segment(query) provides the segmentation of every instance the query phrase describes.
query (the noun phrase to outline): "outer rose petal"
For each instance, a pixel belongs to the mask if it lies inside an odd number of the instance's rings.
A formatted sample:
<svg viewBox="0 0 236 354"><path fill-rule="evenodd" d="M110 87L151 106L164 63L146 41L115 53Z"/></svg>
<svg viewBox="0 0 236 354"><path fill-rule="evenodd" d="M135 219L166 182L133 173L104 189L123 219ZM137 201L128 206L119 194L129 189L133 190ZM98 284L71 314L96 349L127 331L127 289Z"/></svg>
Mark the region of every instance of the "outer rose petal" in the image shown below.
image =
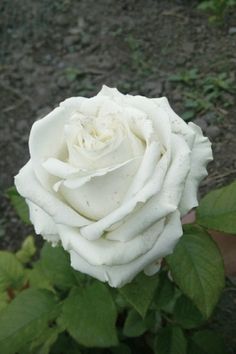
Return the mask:
<svg viewBox="0 0 236 354"><path fill-rule="evenodd" d="M159 98L152 99L152 100L157 106L162 108L165 111L169 118L171 126L171 132L182 136L188 144L191 150L194 141L194 137L195 135L191 128L189 126L184 120L177 115L171 107L166 97L163 97Z"/></svg>
<svg viewBox="0 0 236 354"><path fill-rule="evenodd" d="M34 227L36 234L40 234L44 237L43 238L55 245L60 241L56 225L51 217L40 208L36 205L28 200L26 200L27 203L29 207L30 217L30 219Z"/></svg>
<svg viewBox="0 0 236 354"><path fill-rule="evenodd" d="M137 258L133 261L129 263L123 265L105 266L95 266L90 264L81 257L73 250L70 251L71 259L71 264L73 268L86 274L88 274L104 282L107 281L111 287L120 287L127 283L131 282L136 275L145 268L149 265L172 252L178 240L182 234L182 228L180 220L180 216L178 210L168 217L168 220L164 229L162 233L153 247L150 251Z"/></svg>
<svg viewBox="0 0 236 354"><path fill-rule="evenodd" d="M126 103L146 113L149 118L152 122L154 129L155 133L158 138L157 140L163 145L166 150L168 150L170 146L171 123L168 115L164 109L160 106L157 106L152 100L142 96L133 96L127 95L126 97L125 95Z"/></svg>
<svg viewBox="0 0 236 354"><path fill-rule="evenodd" d="M170 118L172 131L177 134L182 135L188 144L191 150L191 164L190 171L185 182L185 186L179 207L181 212L181 216L185 215L189 210L198 205L197 194L197 190L199 185L201 181L207 174L206 165L213 159L212 155L211 144L208 138L203 136L202 131L198 126L193 123L186 124L173 110L170 106L168 101L166 97L154 99L153 100L156 104L156 105L160 106L166 111Z"/></svg>
<svg viewBox="0 0 236 354"><path fill-rule="evenodd" d="M211 144L208 138L203 136L201 130L198 126L193 123L189 123L189 125L195 133L195 138L191 156L191 168L185 183L185 186L181 200L179 208L180 208L181 215L185 215L189 210L198 205L197 194L197 190L199 185L201 181L207 174L206 167L209 161L213 159L211 147Z"/></svg>
<svg viewBox="0 0 236 354"><path fill-rule="evenodd" d="M104 265L119 265L129 263L138 257L150 250L156 242L164 227L165 217L146 230L141 234L137 234L135 238L126 242L114 241L107 240L105 237L94 241L89 241L82 237L77 229L62 225L58 225L58 230L62 241L63 247L67 250L73 250L83 258L90 264L99 266Z"/></svg>
<svg viewBox="0 0 236 354"><path fill-rule="evenodd" d="M124 101L125 95L124 95L115 88L111 88L105 85L103 85L101 90L100 91L97 96L106 96L114 100L116 101L114 102L121 103L121 105Z"/></svg>
<svg viewBox="0 0 236 354"><path fill-rule="evenodd" d="M56 197L54 196L53 192L49 192L44 188L40 184L34 174L32 166L31 160L23 167L15 178L15 184L18 191L23 197L32 202L43 210L52 217L55 223L62 223L66 225L74 226L78 227L79 226L88 225L91 221L81 216L77 213L71 208Z"/></svg>
<svg viewBox="0 0 236 354"><path fill-rule="evenodd" d="M64 135L64 126L66 122L68 115L75 107L79 107L81 103L87 99L79 97L77 98L72 98L68 99L61 103L59 107L56 108L44 118L37 121L33 124L30 134L29 141L29 147L31 159L34 171L37 177L44 186L49 190L53 181L52 177L45 170L42 166L42 163L49 158L53 156L54 157L65 154L64 150L65 146ZM55 141L57 142L55 145Z"/></svg>

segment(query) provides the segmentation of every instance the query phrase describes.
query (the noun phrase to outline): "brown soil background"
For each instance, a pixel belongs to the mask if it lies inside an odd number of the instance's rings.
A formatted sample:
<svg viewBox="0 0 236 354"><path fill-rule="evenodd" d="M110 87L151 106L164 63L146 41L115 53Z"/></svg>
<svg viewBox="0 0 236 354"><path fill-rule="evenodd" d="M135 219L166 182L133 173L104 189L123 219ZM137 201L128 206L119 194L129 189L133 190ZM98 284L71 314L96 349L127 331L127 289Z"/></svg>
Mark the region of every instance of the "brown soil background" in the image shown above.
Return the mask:
<svg viewBox="0 0 236 354"><path fill-rule="evenodd" d="M236 11L228 14L223 25L219 27L210 25L206 15L196 9L196 1L135 0L103 0L95 2L91 0L63 0L59 1L39 0L31 1L1 0L0 9L0 167L1 174L0 181L0 221L3 228L0 237L0 248L17 249L24 237L32 230L22 225L5 196L5 190L13 184L13 177L29 157L27 144L30 128L34 120L45 115L61 101L68 97L81 95L91 96L97 93L103 84L120 88L123 93L142 94L150 97L167 96L172 106L179 115L184 112L183 95L178 86L168 80L171 75L193 68L198 68L200 74L204 76L226 72L235 79L236 69L236 34L231 29L236 27ZM211 113L196 117L212 141L215 160L209 165L209 177L202 183L201 195L218 186L225 185L236 178L236 107L235 96L226 92L224 99L233 102L231 108L224 111L224 119L218 120ZM225 293L215 317L216 327L223 333L230 353L236 353L236 286L230 286Z"/></svg>

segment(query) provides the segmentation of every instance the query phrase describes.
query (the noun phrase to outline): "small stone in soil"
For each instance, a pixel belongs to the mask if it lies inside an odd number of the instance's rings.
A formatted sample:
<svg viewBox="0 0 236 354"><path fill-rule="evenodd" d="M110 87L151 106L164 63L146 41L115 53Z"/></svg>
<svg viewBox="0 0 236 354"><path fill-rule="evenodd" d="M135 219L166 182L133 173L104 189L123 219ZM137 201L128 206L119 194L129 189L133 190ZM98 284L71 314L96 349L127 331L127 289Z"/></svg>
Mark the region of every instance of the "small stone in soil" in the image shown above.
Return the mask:
<svg viewBox="0 0 236 354"><path fill-rule="evenodd" d="M209 138L214 139L220 135L220 128L216 126L209 126L208 128L207 126L206 133L206 134Z"/></svg>
<svg viewBox="0 0 236 354"><path fill-rule="evenodd" d="M215 120L216 122L216 118L217 118L215 113L214 112L210 112L202 116L201 117L202 120L206 121L207 124L210 125L214 124Z"/></svg>
<svg viewBox="0 0 236 354"><path fill-rule="evenodd" d="M157 97L161 95L163 87L162 86L162 82L158 81L147 81L143 88L145 91L146 92L150 93L153 97Z"/></svg>
<svg viewBox="0 0 236 354"><path fill-rule="evenodd" d="M231 35L236 34L236 27L230 27L228 33Z"/></svg>
<svg viewBox="0 0 236 354"><path fill-rule="evenodd" d="M68 82L66 78L64 77L59 77L57 81L57 85L61 88L66 88L68 86Z"/></svg>

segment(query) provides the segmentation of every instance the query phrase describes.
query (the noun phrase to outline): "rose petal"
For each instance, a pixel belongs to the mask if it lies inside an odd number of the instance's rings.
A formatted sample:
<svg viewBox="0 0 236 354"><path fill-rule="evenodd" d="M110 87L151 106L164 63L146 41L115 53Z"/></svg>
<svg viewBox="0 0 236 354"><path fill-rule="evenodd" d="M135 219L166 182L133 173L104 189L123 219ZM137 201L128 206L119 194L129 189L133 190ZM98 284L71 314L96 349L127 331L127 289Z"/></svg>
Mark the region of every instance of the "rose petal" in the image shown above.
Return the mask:
<svg viewBox="0 0 236 354"><path fill-rule="evenodd" d="M48 158L42 165L46 171L50 174L60 178L65 179L69 177L69 176L79 172L79 169L74 167L70 164L62 161L55 158Z"/></svg>
<svg viewBox="0 0 236 354"><path fill-rule="evenodd" d="M135 160L136 163L139 164L140 158L135 158L128 160L116 165L111 165L110 167L97 169L93 170L84 170L74 167L69 164L54 158L50 158L43 163L43 167L51 174L64 180L62 180L56 183L57 186L63 183L63 185L71 189L75 189L80 187L89 181L93 178L98 176L102 176L108 173L116 170L130 163ZM57 187L53 189L59 190Z"/></svg>
<svg viewBox="0 0 236 354"><path fill-rule="evenodd" d="M73 250L86 260L90 264L99 266L104 265L119 265L128 263L132 261L136 258L149 251L153 246L163 229L165 219L162 219L153 225L142 234L138 234L135 238L127 242L111 241L101 238L99 240L91 241L86 240L85 238L81 236L77 229L62 225L58 225L58 228L63 246L67 251Z"/></svg>
<svg viewBox="0 0 236 354"><path fill-rule="evenodd" d="M121 220L125 218L132 212L139 202L144 203L160 190L161 188L168 164L168 153L162 157L157 166L155 172L152 176L151 180L132 198L128 200L115 210L103 218L92 224L88 227L82 227L80 231L83 236L89 240L94 240L102 236L103 233L110 228L115 224ZM163 205L163 211L159 207L158 211L155 205L154 207L155 211L154 212L157 218L162 218L164 210L169 213L177 208L170 203L166 203L168 204ZM133 237L133 236L130 237L126 232L119 240L123 238L126 240ZM144 213L148 215L148 210ZM107 237L112 237L110 233ZM156 220L154 217L154 221Z"/></svg>
<svg viewBox="0 0 236 354"><path fill-rule="evenodd" d="M144 273L149 276L151 276L155 274L160 270L162 261L162 258L160 258L160 259L152 263L146 267L144 269Z"/></svg>
<svg viewBox="0 0 236 354"><path fill-rule="evenodd" d="M34 227L36 234L41 234L45 240L49 241L50 242L54 245L56 245L60 240L57 229L56 225L51 217L40 208L36 205L28 200L26 200L27 203L29 207L30 217L30 219Z"/></svg>
<svg viewBox="0 0 236 354"><path fill-rule="evenodd" d="M172 162L169 167L167 175L165 176L166 171L165 158L168 154L164 155L160 161L155 172L150 180L138 194L134 198L129 200L108 216L90 225L81 228L81 234L85 237L90 240L99 238L104 232L116 222L123 220L123 224L113 231L109 232L107 238L115 240L125 240L130 239L150 226L159 219L177 209L184 186L186 177L190 169L190 151L188 146L182 137L172 133ZM144 203L134 214L129 215L140 200ZM164 178L164 184L161 183ZM147 199L152 196L150 200Z"/></svg>
<svg viewBox="0 0 236 354"><path fill-rule="evenodd" d="M140 164L140 159L136 158L114 167L101 170L87 176L79 178L75 180L66 180L60 187L60 193L69 204L81 214L86 216L88 218L95 220L103 218L121 205L128 188ZM78 189L71 189L76 188Z"/></svg>
<svg viewBox="0 0 236 354"><path fill-rule="evenodd" d="M61 103L59 107L56 108L44 118L37 121L33 124L30 134L29 141L29 147L31 159L34 171L37 177L44 186L49 189L54 180L52 180L47 172L42 166L42 163L49 158L52 157L58 158L59 157L65 157L66 152L65 148L64 131L64 126L70 114L74 109L78 108L83 101L87 99L79 97L77 98L71 98Z"/></svg>
<svg viewBox="0 0 236 354"><path fill-rule="evenodd" d="M190 165L189 157L190 153L188 146L182 138L172 133L172 162L165 177L160 193L155 195L138 210L124 221L122 225L113 231L110 232L107 237L110 239L123 239L123 237L132 238L137 234L138 230L141 232L155 222L161 217L167 215L177 209L184 186L186 177L189 171ZM83 228L86 229L90 227L90 226Z"/></svg>
<svg viewBox="0 0 236 354"><path fill-rule="evenodd" d="M185 183L185 187L183 193L180 204L180 210L182 216L186 214L189 210L198 205L197 194L197 190L199 185L202 180L207 174L206 167L209 161L213 160L212 153L211 144L208 138L203 136L201 130L198 126L193 123L189 123L189 125L194 132L195 136L194 144L192 149L191 158L191 164L190 171L188 175Z"/></svg>
<svg viewBox="0 0 236 354"><path fill-rule="evenodd" d="M151 99L157 106L162 108L165 111L169 118L169 120L171 124L171 131L176 134L182 135L185 140L188 144L191 150L194 140L194 133L192 130L184 120L177 115L171 107L166 97L162 97L160 98Z"/></svg>
<svg viewBox="0 0 236 354"><path fill-rule="evenodd" d="M123 102L125 95L124 95L115 88L111 88L105 85L103 85L101 90L100 91L97 96L103 96L108 97L114 100L119 103Z"/></svg>
<svg viewBox="0 0 236 354"><path fill-rule="evenodd" d="M95 266L88 263L73 250L70 251L71 259L71 264L73 268L86 274L88 274L102 281L108 281L109 285L113 287L120 287L129 282L131 282L136 275L150 264L171 253L173 250L178 240L182 235L182 229L180 220L180 216L178 210L168 217L165 228L153 247L150 250L150 251L137 258L131 262L123 265L107 266Z"/></svg>
<svg viewBox="0 0 236 354"><path fill-rule="evenodd" d="M125 198L124 202L133 197L136 193L142 189L145 183L150 178L156 167L160 158L160 147L159 143L154 141L149 145L147 147L140 166L125 197Z"/></svg>
<svg viewBox="0 0 236 354"><path fill-rule="evenodd" d="M22 196L42 209L49 215L52 217L55 223L62 223L66 225L74 226L78 227L79 226L87 225L92 222L80 215L63 202L56 197L53 192L49 192L43 187L41 185L35 176L32 165L31 160L29 162L21 169L19 173L15 178L15 184L18 191Z"/></svg>
<svg viewBox="0 0 236 354"><path fill-rule="evenodd" d="M169 115L167 113L162 107L157 105L151 100L145 97L141 96L136 96L126 95L126 99L127 103L140 110L146 113L148 117L152 122L157 141L163 146L165 150L168 150L170 145L170 141L171 127Z"/></svg>

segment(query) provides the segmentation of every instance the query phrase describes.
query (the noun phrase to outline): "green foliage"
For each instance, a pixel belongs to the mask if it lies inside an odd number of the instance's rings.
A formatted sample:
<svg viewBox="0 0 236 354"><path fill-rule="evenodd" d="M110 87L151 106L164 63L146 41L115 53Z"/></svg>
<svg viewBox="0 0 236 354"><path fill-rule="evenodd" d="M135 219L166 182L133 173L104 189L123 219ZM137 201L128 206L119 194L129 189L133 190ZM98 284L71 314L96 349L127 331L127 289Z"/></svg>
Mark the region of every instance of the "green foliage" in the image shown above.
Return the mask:
<svg viewBox="0 0 236 354"><path fill-rule="evenodd" d="M77 284L75 274L70 265L69 254L63 250L62 246L52 247L49 243L45 243L42 249L41 254L41 261L42 269L47 278L50 280L51 284L60 288L70 288Z"/></svg>
<svg viewBox="0 0 236 354"><path fill-rule="evenodd" d="M114 354L132 354L131 350L127 345L122 343L122 344L119 345L119 346L112 348L111 349L111 353Z"/></svg>
<svg viewBox="0 0 236 354"><path fill-rule="evenodd" d="M170 279L166 270L161 271L159 275L148 277L142 273L131 283L118 290L111 289L95 280L81 275L70 267L67 253L60 247L54 248L47 244L42 249L40 261L29 264L30 260L22 263L18 261L15 255L1 251L0 260L4 264L10 261L14 266L6 267L9 272L2 272L2 290L0 299L0 349L4 350L4 354L12 354L16 351L20 354L56 354L60 353L83 354L90 353L83 348L98 348L93 353L103 354L103 348L109 348L109 353L116 353L123 352L129 354L133 352L139 353L138 348L132 344L130 349L125 340L131 341L139 337L145 338L147 334L155 353L186 353L186 341L183 330L197 328L203 324L205 319L190 299L185 297ZM192 243L192 233L196 236L197 232L193 227L187 244L187 250L189 245L196 251L192 258L195 267L196 255L202 252L203 245L199 248L198 242ZM193 285L191 294L199 297L198 303L201 307L201 301L209 305L206 294L199 292ZM185 280L183 270L176 269L176 274L172 273L176 282L184 293L189 293L188 289L178 282L178 273L182 271L182 276ZM220 272L216 262L215 271L211 268L211 260L208 265L212 277L214 289L218 295L218 290L214 286L215 274ZM201 277L207 280L208 273L202 274L200 270L198 277L190 276L198 288ZM168 263L172 267L178 259L179 249L173 255L168 257ZM191 269L182 255L180 264L185 264L185 273ZM196 348L195 337L191 335L189 347ZM217 262L214 252L207 250L210 258ZM201 268L207 267L202 263L201 256L198 260ZM125 342L118 345L118 338ZM169 261L175 255L176 259ZM11 272L16 275L13 278ZM5 291L11 289L10 293Z"/></svg>
<svg viewBox="0 0 236 354"><path fill-rule="evenodd" d="M192 85L198 77L198 69L194 68L193 69L187 70L185 70L175 75L171 75L169 78L169 80L173 82L182 83L188 85Z"/></svg>
<svg viewBox="0 0 236 354"><path fill-rule="evenodd" d="M203 94L207 94L211 93L214 98L220 98L222 90L223 91L234 93L235 91L235 81L233 77L228 76L226 72L222 72L217 75L214 76L210 75L205 77L202 82L203 82Z"/></svg>
<svg viewBox="0 0 236 354"><path fill-rule="evenodd" d="M209 112L214 112L216 119L222 119L228 107L232 106L234 102L233 96L236 91L235 78L226 72L213 75L203 75L195 68L193 68L170 76L169 80L175 84L183 92L184 102L183 100L184 111L181 117L187 121Z"/></svg>
<svg viewBox="0 0 236 354"><path fill-rule="evenodd" d="M159 280L157 276L148 277L144 273L140 273L132 282L126 285L119 289L120 292L126 301L135 308L138 313L144 318L149 306L153 299L154 294Z"/></svg>
<svg viewBox="0 0 236 354"><path fill-rule="evenodd" d="M78 69L73 67L69 67L65 69L65 74L67 79L71 82L72 81L76 81L74 80L78 79L78 77L82 75L83 76L84 74Z"/></svg>
<svg viewBox="0 0 236 354"><path fill-rule="evenodd" d="M44 289L54 291L53 286L53 285L50 281L45 272L41 261L37 261L39 262L35 262L33 268L31 269L27 269L27 275L29 283L29 286L33 288Z"/></svg>
<svg viewBox="0 0 236 354"><path fill-rule="evenodd" d="M24 274L24 270L21 264L17 259L14 254L4 251L0 251L0 291L18 289L24 285L25 276Z"/></svg>
<svg viewBox="0 0 236 354"><path fill-rule="evenodd" d="M11 202L20 218L24 223L29 224L30 224L29 215L29 210L24 198L21 197L17 191L15 187L12 187L7 190L7 194L10 199Z"/></svg>
<svg viewBox="0 0 236 354"><path fill-rule="evenodd" d="M45 290L28 289L24 291L13 300L10 305L0 312L0 352L6 354L13 354L22 349L25 345L25 343L32 341L41 335L41 333L49 327L49 322L54 320L58 311L58 306L53 294Z"/></svg>
<svg viewBox="0 0 236 354"><path fill-rule="evenodd" d="M212 239L204 230L199 227L190 225L186 225L184 228L184 233L177 245L174 253L166 258L167 262L169 266L174 280L184 294L188 296L198 308L205 317L209 317L218 301L219 297L224 286L224 271L222 258L216 245Z"/></svg>
<svg viewBox="0 0 236 354"><path fill-rule="evenodd" d="M94 282L93 284L82 287L73 288L69 296L64 303L62 312L61 321L73 338L85 346L90 347L108 347L118 344L115 325L116 318L117 314L115 305L107 287L99 282Z"/></svg>
<svg viewBox="0 0 236 354"><path fill-rule="evenodd" d="M0 313L6 306L7 308L8 302L8 294L6 292L2 292L1 294L0 292Z"/></svg>
<svg viewBox="0 0 236 354"><path fill-rule="evenodd" d="M202 330L204 331L195 332L191 338L191 339L188 346L188 354L200 354L198 353L205 354L226 354L225 346L223 341L220 335L210 330Z"/></svg>
<svg viewBox="0 0 236 354"><path fill-rule="evenodd" d="M155 345L155 353L158 354L186 354L187 346L187 342L183 332L180 327L174 326L168 326L165 328L161 329L157 337Z"/></svg>
<svg viewBox="0 0 236 354"><path fill-rule="evenodd" d="M154 330L158 320L156 316L154 311L149 311L145 318L142 318L139 313L138 314L136 310L132 309L131 308L128 312L126 319L124 323L123 332L124 335L128 337L137 337L149 330Z"/></svg>
<svg viewBox="0 0 236 354"><path fill-rule="evenodd" d="M164 310L168 312L171 310L170 306L172 303L175 297L174 298L175 292L175 288L173 282L172 283L165 272L164 272L160 274L159 279L158 287L157 287L154 298L154 305L156 309L160 310Z"/></svg>
<svg viewBox="0 0 236 354"><path fill-rule="evenodd" d="M52 346L57 341L59 333L63 330L61 327L56 324L57 325L51 326L53 327L46 326L44 330L41 332L39 336L29 343L22 347L19 354L33 354L31 353L38 354L49 354Z"/></svg>
<svg viewBox="0 0 236 354"><path fill-rule="evenodd" d="M204 227L213 229L221 231L228 233L236 234L236 181L229 185L211 192L204 197L200 202L200 204L197 210L197 222Z"/></svg>
<svg viewBox="0 0 236 354"><path fill-rule="evenodd" d="M82 352L80 350L81 346L70 336L69 336L67 332L63 332L59 334L56 341L52 346L50 352L50 354L82 354Z"/></svg>
<svg viewBox="0 0 236 354"><path fill-rule="evenodd" d="M140 41L141 40L136 38L131 34L130 34L124 39L127 44L130 51L131 61L131 68L141 75L145 75L143 76L150 74L151 63L150 62L150 58L148 58L144 55L143 46L144 44ZM120 33L117 34L120 35Z"/></svg>
<svg viewBox="0 0 236 354"><path fill-rule="evenodd" d="M227 12L231 7L236 6L236 0L204 0L198 5L198 9L211 13L209 17L209 22L212 23L222 23L224 20L225 16Z"/></svg>
<svg viewBox="0 0 236 354"><path fill-rule="evenodd" d="M28 236L23 242L20 250L16 252L16 257L20 262L24 264L29 262L36 252L36 249L33 236Z"/></svg>
<svg viewBox="0 0 236 354"><path fill-rule="evenodd" d="M192 302L190 299L183 295L181 295L176 301L173 314L176 321L182 328L189 329L195 328L200 326L204 321L205 320L201 313L198 309Z"/></svg>
<svg viewBox="0 0 236 354"><path fill-rule="evenodd" d="M135 310L131 309L128 313L128 314L125 321L123 331L124 335L128 337L136 337L141 335L147 330L147 326L144 320Z"/></svg>

